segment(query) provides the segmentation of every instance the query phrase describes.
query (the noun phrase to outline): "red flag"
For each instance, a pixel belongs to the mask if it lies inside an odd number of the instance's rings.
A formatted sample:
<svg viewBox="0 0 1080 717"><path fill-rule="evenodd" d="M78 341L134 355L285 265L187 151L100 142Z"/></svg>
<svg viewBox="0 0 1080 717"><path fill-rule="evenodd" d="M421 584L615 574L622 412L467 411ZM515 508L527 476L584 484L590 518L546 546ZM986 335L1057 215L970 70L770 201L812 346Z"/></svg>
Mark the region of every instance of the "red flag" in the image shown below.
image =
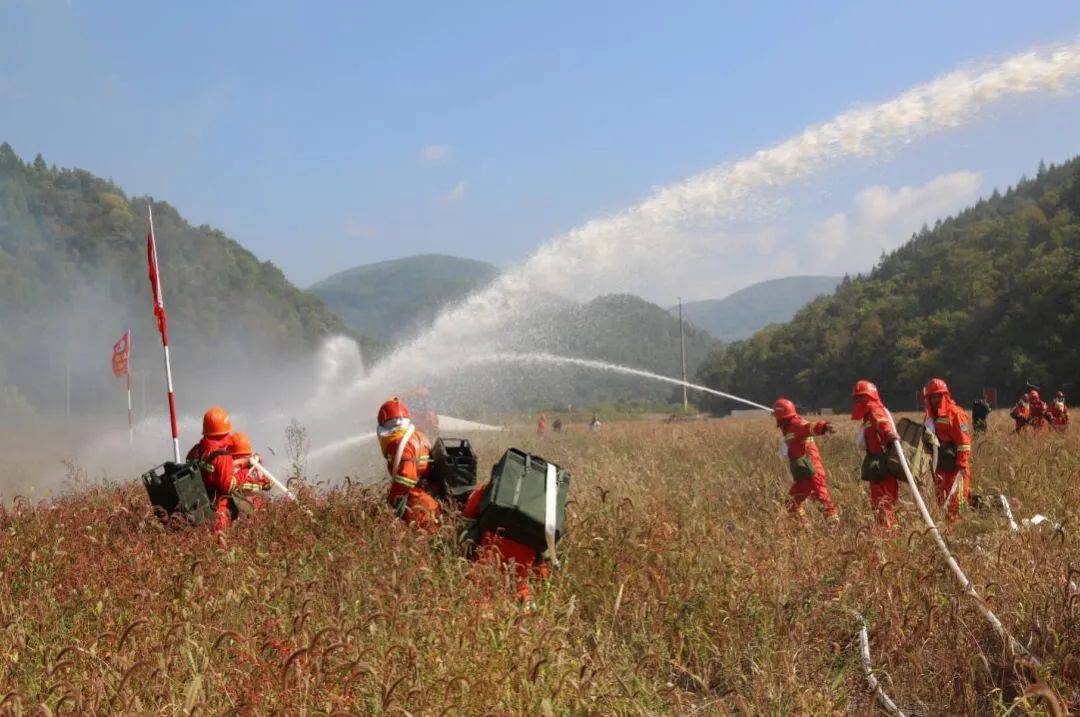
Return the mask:
<svg viewBox="0 0 1080 717"><path fill-rule="evenodd" d="M128 369L130 346L130 333L126 331L119 341L113 346L112 363L113 372L115 376L120 377L127 375Z"/></svg>
<svg viewBox="0 0 1080 717"><path fill-rule="evenodd" d="M157 262L156 247L152 223L150 223L147 238L147 251L149 270L149 279L152 286L154 306L153 310L156 318L159 332L165 337L167 329L167 315L164 307Z"/></svg>

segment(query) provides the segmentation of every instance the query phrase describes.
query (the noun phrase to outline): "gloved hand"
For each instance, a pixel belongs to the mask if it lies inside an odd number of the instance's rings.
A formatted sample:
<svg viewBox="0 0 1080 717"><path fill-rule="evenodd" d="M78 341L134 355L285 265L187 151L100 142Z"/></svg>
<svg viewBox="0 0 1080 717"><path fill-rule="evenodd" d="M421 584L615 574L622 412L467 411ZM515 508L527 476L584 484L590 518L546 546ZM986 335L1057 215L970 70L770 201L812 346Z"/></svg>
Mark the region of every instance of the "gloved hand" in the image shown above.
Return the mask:
<svg viewBox="0 0 1080 717"><path fill-rule="evenodd" d="M835 434L837 431L836 427L831 423L825 420L824 432L827 434Z"/></svg>

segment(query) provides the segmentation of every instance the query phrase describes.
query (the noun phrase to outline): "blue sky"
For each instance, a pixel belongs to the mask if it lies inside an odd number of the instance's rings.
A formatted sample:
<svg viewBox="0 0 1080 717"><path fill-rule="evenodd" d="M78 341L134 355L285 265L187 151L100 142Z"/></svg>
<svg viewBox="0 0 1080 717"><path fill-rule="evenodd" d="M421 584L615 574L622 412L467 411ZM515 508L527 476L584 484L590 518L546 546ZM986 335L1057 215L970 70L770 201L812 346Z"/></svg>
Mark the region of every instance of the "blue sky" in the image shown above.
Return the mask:
<svg viewBox="0 0 1080 717"><path fill-rule="evenodd" d="M747 3L307 3L259 2L107 3L0 0L0 137L27 158L41 151L48 161L111 177L133 195L150 194L173 203L193 224L215 224L303 286L349 266L421 252L445 252L512 265L544 240L646 197L653 188L751 153L854 106L880 100L969 62L1000 57L1040 44L1074 40L1080 31L1075 2L941 2ZM880 161L830 174L790 216L788 233L832 231L829 219L844 214L849 231L875 205L874 186L916 214L948 211L1033 169L1039 159L1062 160L1080 151L1080 102L1072 97L1033 100L997 109L983 121ZM761 255L761 263L692 292L697 298L728 293L746 282L788 272L867 269L874 252L806 267L785 261L782 242ZM910 229L900 221L888 231L902 235ZM654 299L671 292L657 286Z"/></svg>

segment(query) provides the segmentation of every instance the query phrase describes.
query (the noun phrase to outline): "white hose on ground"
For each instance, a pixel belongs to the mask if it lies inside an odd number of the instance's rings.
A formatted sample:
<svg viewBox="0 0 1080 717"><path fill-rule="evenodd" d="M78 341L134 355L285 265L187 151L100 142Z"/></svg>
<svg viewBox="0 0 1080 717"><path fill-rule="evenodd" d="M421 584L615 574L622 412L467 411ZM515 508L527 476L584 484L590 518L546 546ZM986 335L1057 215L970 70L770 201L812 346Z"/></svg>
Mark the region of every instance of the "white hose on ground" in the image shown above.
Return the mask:
<svg viewBox="0 0 1080 717"><path fill-rule="evenodd" d="M267 470L260 462L257 456L252 455L250 459L251 464L259 473L267 478L271 483L288 497L292 501L300 505L297 496L293 493L280 481ZM306 508L301 506L304 511L309 517L313 517L311 511Z"/></svg>
<svg viewBox="0 0 1080 717"><path fill-rule="evenodd" d="M861 661L867 682L883 709L895 717L906 717L905 713L897 706L885 691L874 672L871 659L867 626L864 618L859 612L852 610L851 614L858 620L860 626L859 635Z"/></svg>
<svg viewBox="0 0 1080 717"><path fill-rule="evenodd" d="M1023 655L1037 664L1038 660L1031 655L1005 628L997 617L986 605L951 553L945 541L930 514L915 482L899 439L893 441L893 447L898 456L906 478L922 518L930 530L940 551L964 592L973 599L978 610L990 624L1011 653ZM894 424L893 431L897 431Z"/></svg>
<svg viewBox="0 0 1080 717"><path fill-rule="evenodd" d="M1016 532L1020 530L1020 528L1016 521L1007 498L1004 494L999 494L999 498L1001 502L1004 511L1009 522L1010 528L1012 531Z"/></svg>

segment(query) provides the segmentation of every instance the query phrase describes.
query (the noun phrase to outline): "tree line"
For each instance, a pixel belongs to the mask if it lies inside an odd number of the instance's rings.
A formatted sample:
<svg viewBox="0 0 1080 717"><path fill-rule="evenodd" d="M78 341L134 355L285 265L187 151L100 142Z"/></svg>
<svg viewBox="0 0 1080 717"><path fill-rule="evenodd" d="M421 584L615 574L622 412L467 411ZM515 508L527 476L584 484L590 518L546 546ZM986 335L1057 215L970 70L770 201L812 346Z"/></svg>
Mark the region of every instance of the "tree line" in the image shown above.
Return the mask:
<svg viewBox="0 0 1080 717"><path fill-rule="evenodd" d="M911 408L916 391L933 375L948 381L958 399L970 403L986 386L998 389L1001 402L1010 402L1029 380L1047 390L1072 387L1080 361L1080 231L1080 157L1053 167L1040 163L1036 176L984 199L958 215L922 229L900 248L885 256L869 274L846 278L834 293L809 303L789 323L769 326L749 339L718 347L698 371L701 382L766 401L783 393L808 406L847 406L852 382L857 378L871 378L898 407ZM727 408L722 402L713 402L712 409Z"/></svg>

